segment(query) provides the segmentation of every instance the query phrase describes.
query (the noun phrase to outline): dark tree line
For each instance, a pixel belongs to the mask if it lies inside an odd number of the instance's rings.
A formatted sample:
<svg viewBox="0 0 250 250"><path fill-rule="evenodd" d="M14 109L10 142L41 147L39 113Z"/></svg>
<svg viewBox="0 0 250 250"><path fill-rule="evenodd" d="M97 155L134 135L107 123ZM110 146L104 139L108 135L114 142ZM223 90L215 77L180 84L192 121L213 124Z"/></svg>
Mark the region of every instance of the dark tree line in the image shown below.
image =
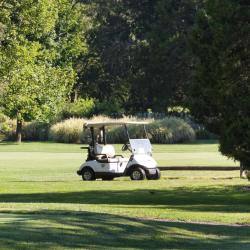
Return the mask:
<svg viewBox="0 0 250 250"><path fill-rule="evenodd" d="M113 107L121 107L126 111L145 111L149 108L155 111L165 111L169 105L185 104L186 100L186 90L189 85L191 80L193 59L189 49L188 39L193 26L198 4L192 0L171 0L167 1L163 0L143 0L139 1L127 0L122 1L112 0L104 1L96 0L91 2L90 15L93 19L93 26L88 35L89 55L82 59L81 68L79 75L79 92L83 97L92 96L104 102L110 102Z"/></svg>

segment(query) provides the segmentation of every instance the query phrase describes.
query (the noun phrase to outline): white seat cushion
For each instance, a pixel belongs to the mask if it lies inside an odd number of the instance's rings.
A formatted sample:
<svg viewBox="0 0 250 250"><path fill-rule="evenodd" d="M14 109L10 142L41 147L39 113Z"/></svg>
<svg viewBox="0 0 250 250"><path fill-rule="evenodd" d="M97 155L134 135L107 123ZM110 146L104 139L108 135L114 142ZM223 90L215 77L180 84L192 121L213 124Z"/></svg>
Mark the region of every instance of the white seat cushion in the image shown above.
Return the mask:
<svg viewBox="0 0 250 250"><path fill-rule="evenodd" d="M95 147L94 152L95 150L95 154L104 154L108 156L106 157L114 157L115 155L115 150L113 146L111 145L104 145L96 144Z"/></svg>

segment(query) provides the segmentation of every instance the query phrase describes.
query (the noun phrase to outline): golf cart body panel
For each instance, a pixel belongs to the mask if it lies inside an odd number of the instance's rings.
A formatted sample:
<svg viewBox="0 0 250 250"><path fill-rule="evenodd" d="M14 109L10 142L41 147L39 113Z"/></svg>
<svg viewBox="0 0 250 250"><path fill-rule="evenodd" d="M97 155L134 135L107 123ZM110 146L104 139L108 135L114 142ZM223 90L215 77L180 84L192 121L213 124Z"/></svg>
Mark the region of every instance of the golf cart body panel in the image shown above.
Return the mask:
<svg viewBox="0 0 250 250"><path fill-rule="evenodd" d="M130 143L133 156L131 160L128 163L127 169L128 168L132 167L130 166L138 165L143 166L147 169L155 168L157 167L157 163L152 157L152 146L149 140L150 139L130 139L129 141Z"/></svg>
<svg viewBox="0 0 250 250"><path fill-rule="evenodd" d="M128 124L139 125L144 125L145 136L146 132L145 125L149 123L145 122L92 122L84 124L84 128L90 128L92 141L88 148L88 157L85 163L82 164L77 172L78 175L82 175L84 180L86 180L83 173L88 172L87 177L92 174L91 180L98 178L114 177L123 176L131 176L132 173L135 178L140 175L140 179L146 178L145 176L149 179L160 179L160 173L157 167L157 163L152 157L152 147L149 139L130 139L127 127ZM112 145L106 144L106 135L105 126L118 126L123 125L124 126L129 140L129 144L124 144L125 150L130 148L132 154L130 158L126 158L121 155L116 155L114 147ZM99 129L100 136L96 141L95 139L95 128ZM101 144L96 142L99 140ZM158 178L150 178L155 176Z"/></svg>
<svg viewBox="0 0 250 250"><path fill-rule="evenodd" d="M81 171L84 167L89 167L96 173L108 173L106 172L112 173L116 173L123 174L127 166L129 160L128 159L120 161L115 159L112 159L113 162L103 163L96 160L89 161L82 164L79 170Z"/></svg>

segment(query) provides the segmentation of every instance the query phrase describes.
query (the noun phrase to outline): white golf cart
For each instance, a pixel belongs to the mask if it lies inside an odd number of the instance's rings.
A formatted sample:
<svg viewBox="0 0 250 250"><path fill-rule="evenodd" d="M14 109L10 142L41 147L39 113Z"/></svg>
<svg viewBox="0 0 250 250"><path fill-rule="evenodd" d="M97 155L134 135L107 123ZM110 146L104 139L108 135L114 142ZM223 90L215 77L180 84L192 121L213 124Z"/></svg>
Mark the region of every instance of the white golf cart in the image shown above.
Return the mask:
<svg viewBox="0 0 250 250"><path fill-rule="evenodd" d="M84 124L84 129L90 129L91 135L91 141L88 147L81 147L88 150L88 155L85 163L82 164L77 172L78 175L81 175L84 181L89 181L101 178L104 180L112 180L116 177L125 176L130 176L131 180L156 179L160 179L160 172L155 161L152 157L152 147L147 135L145 125L149 123L143 122L92 122ZM128 137L129 143L125 143L122 148L123 151L129 150L132 154L128 159L122 155L117 155L113 146L106 143L106 126L124 126L126 134ZM146 139L130 139L127 124L142 125L145 133ZM97 135L97 141L96 138L96 133Z"/></svg>

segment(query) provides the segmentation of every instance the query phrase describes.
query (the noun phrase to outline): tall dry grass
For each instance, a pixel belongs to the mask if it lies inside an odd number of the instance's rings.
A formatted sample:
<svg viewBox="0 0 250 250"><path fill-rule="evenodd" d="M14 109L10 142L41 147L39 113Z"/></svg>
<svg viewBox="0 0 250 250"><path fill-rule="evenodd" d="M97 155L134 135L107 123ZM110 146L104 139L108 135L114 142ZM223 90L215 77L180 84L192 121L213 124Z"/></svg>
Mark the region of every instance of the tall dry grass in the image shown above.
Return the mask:
<svg viewBox="0 0 250 250"><path fill-rule="evenodd" d="M190 125L183 120L179 118L170 117L162 120L156 120L148 119L149 124L147 127L148 135L152 143L174 143L189 142L195 140L195 132ZM97 122L112 121L122 121L126 122L133 121L139 121L134 117L125 117L121 119L111 119L105 116L96 116L89 120L80 118L71 118L55 124L50 128L49 133L49 139L53 141L59 142L70 143L87 143L89 134L89 130L83 130L83 126L86 122L93 121ZM107 140L111 143L123 143L127 141L127 136L122 126L109 127L107 131ZM144 131L142 126L133 125L129 125L128 127L131 138L141 138L145 136Z"/></svg>

